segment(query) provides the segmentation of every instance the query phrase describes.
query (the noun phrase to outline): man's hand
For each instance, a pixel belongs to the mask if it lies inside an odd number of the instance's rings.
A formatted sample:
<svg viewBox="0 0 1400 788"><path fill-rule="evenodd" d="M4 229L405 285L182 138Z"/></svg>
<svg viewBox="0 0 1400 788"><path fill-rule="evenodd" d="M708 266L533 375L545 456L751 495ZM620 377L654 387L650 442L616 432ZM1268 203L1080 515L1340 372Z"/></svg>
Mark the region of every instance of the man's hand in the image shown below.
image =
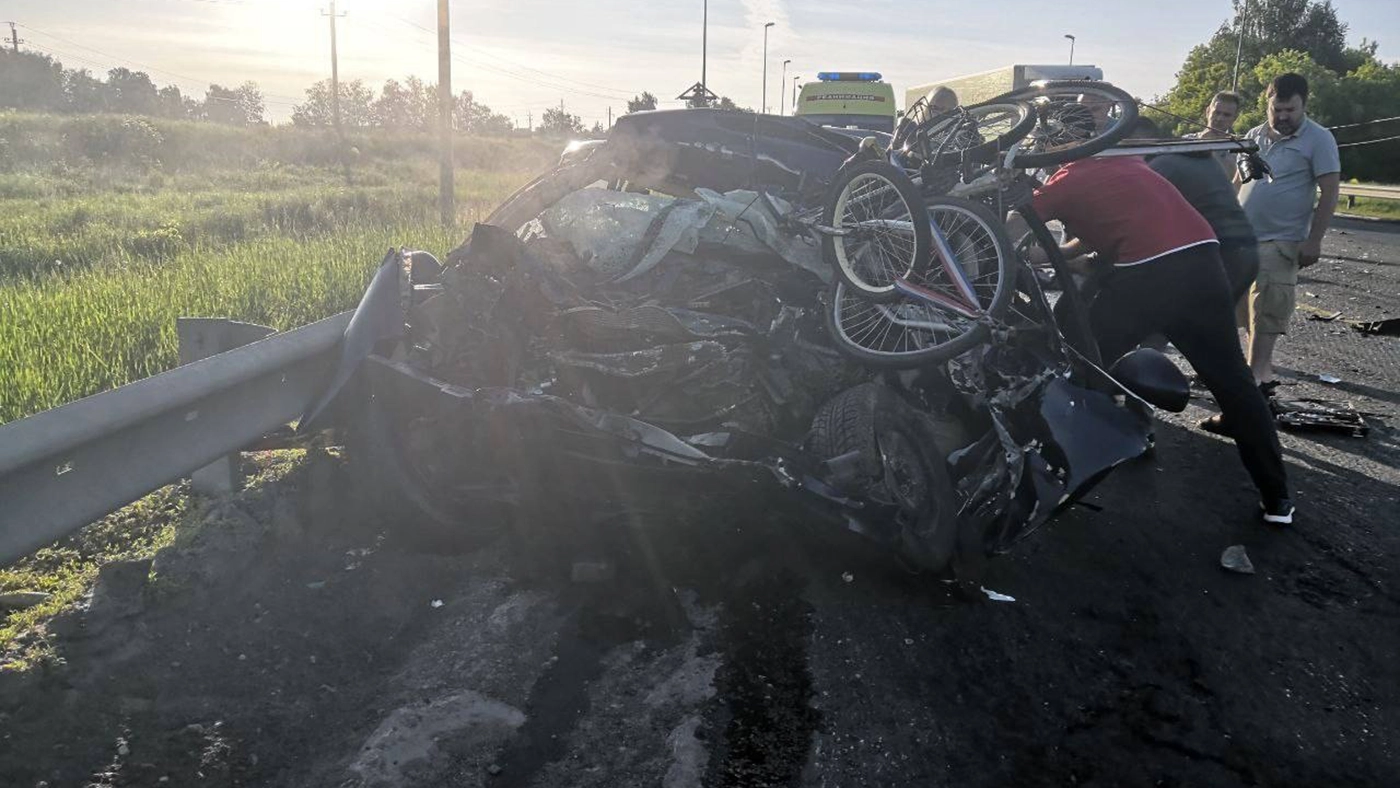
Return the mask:
<svg viewBox="0 0 1400 788"><path fill-rule="evenodd" d="M1299 264L1300 269L1308 267L1318 262L1321 254L1321 240L1314 240L1310 238L1303 241L1300 247Z"/></svg>

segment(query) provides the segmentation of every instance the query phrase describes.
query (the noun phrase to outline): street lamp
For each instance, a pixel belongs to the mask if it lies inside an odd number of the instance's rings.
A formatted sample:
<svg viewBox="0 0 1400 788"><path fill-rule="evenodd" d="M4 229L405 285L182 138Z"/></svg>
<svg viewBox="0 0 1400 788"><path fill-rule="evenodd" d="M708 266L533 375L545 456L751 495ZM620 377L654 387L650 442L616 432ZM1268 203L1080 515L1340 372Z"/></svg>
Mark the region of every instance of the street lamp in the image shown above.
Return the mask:
<svg viewBox="0 0 1400 788"><path fill-rule="evenodd" d="M1070 40L1069 66L1073 64L1074 49L1076 38L1073 34L1065 34L1064 37Z"/></svg>
<svg viewBox="0 0 1400 788"><path fill-rule="evenodd" d="M768 40L768 30L775 25L775 22L768 22L763 26L764 36L763 59L763 67L762 71L763 77L763 81L762 98L760 106L760 113L766 112L766 75Z"/></svg>
<svg viewBox="0 0 1400 788"><path fill-rule="evenodd" d="M792 113L795 117L796 100L798 93L798 85L802 77L795 75L792 79L792 94L791 105Z"/></svg>
<svg viewBox="0 0 1400 788"><path fill-rule="evenodd" d="M791 59L785 59L782 63L782 77L780 81L780 86L786 83L786 72L787 66L791 61ZM787 114L781 110L781 86L780 89L779 99L780 105L780 115Z"/></svg>

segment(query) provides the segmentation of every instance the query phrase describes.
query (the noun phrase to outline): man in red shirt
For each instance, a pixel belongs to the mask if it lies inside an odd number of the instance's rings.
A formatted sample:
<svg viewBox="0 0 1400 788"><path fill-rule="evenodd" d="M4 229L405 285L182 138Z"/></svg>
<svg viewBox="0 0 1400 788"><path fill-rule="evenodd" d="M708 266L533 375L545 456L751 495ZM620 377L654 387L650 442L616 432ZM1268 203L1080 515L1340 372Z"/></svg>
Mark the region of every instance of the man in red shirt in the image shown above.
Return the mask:
<svg viewBox="0 0 1400 788"><path fill-rule="evenodd" d="M1043 220L1059 219L1080 246L1096 252L1102 275L1101 289L1090 307L1090 321L1105 363L1111 363L1153 333L1162 333L1178 348L1216 399L1224 421L1259 492L1266 522L1291 524L1293 511L1274 420L1241 352L1236 335L1234 308L1213 229L1172 185L1138 157L1086 158L1061 167L1035 193L1031 206Z"/></svg>

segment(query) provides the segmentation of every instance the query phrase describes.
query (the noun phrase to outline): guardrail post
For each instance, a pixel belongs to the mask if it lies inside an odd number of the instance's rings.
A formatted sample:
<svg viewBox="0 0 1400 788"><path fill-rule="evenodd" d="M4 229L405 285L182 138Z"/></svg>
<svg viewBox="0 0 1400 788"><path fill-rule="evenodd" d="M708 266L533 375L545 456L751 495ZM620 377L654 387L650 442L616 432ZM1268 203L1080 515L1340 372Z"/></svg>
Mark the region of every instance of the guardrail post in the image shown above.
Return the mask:
<svg viewBox="0 0 1400 788"><path fill-rule="evenodd" d="M204 318L178 317L176 326L179 348L179 364L184 365L263 339L276 332L273 328L222 318ZM240 452L234 451L218 460L191 473L191 486L197 492L209 495L221 495L233 493L240 489L243 483Z"/></svg>

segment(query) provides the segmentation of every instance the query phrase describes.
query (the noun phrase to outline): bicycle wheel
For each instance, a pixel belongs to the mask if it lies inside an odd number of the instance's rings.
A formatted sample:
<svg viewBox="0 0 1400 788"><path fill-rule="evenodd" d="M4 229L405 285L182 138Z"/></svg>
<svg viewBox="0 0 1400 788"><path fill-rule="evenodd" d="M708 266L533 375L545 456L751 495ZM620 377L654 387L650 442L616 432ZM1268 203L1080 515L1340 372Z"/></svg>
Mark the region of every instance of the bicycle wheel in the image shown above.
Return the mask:
<svg viewBox="0 0 1400 788"><path fill-rule="evenodd" d="M1006 98L1029 103L1035 110L1035 126L1028 134L1026 152L1017 156L1015 163L1017 167L1029 169L1065 163L1091 156L1118 142L1126 136L1138 115L1137 104L1130 94L1108 83L1085 81L1039 82L1026 89L1012 93Z"/></svg>
<svg viewBox="0 0 1400 788"><path fill-rule="evenodd" d="M902 296L890 303L873 302L838 280L830 295L827 323L838 349L860 362L883 367L910 367L951 358L986 338L988 321L966 317L927 302ZM958 268L952 271L937 259L921 266L907 278L912 284L958 300L966 300L964 284L971 290L979 306L990 318L999 319L1005 312L1016 284L1014 278L1015 252L1001 224L984 206L957 198L937 197L925 202L931 225L936 224ZM954 281L959 275L965 283Z"/></svg>
<svg viewBox="0 0 1400 788"><path fill-rule="evenodd" d="M987 164L1027 135L1035 125L1037 117L1032 105L1021 101L993 101L966 108L966 112L975 127L965 123L962 112L946 113L932 119L917 131L924 147L923 154L926 159L951 153L959 154L962 159Z"/></svg>
<svg viewBox="0 0 1400 788"><path fill-rule="evenodd" d="M823 234L823 254L840 278L863 297L877 302L887 302L899 298L894 286L895 280L910 275L930 253L932 242L928 221L917 188L899 169L883 161L867 161L852 166L840 172L830 188L821 223L831 230Z"/></svg>

